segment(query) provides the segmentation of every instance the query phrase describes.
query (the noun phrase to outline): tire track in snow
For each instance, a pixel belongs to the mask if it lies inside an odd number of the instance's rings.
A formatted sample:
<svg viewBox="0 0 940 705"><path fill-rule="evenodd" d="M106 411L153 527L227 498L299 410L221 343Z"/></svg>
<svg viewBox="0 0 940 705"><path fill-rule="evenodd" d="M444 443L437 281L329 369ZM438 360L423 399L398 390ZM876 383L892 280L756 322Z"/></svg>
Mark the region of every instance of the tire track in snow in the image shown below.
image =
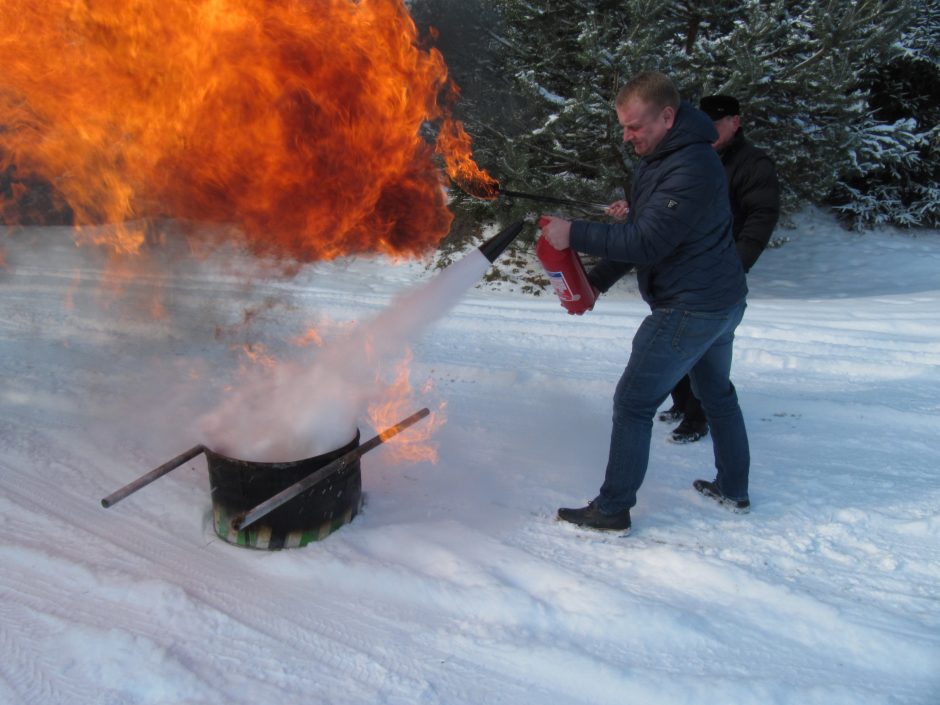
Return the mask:
<svg viewBox="0 0 940 705"><path fill-rule="evenodd" d="M169 534L163 536L137 520L123 521L120 533L109 533L95 515L105 510L90 508L85 500L60 493L55 509L36 499L50 493L47 484L23 477L14 486L0 479L4 495L54 526L45 531L36 531L30 546L28 527L15 527L23 538L26 559L43 554L42 544L52 535L70 534L61 547L62 556L73 555L83 545L96 545L93 570L105 578L95 578L82 567L50 555L57 574L72 574L71 586L79 588L81 601L67 609L61 602L65 586L53 579L19 584L17 604L40 616L52 614L66 631L94 630L102 612L110 614L117 630L142 635L160 633L158 616L137 609L136 596L150 594L175 605L186 604L185 614L173 616L166 628L175 633L152 642L154 648L171 655L178 664L202 663L205 659L187 656L192 646L212 633L212 628L225 630L209 646L214 652L211 668L191 672L208 694L224 694L237 700L240 684L257 690L263 673L273 674L265 685L272 699L283 697L283 687L325 687L330 692L350 692L349 702L361 702L363 694L387 689L412 695L427 691L426 668L412 662L414 649L398 650L394 645L402 627L394 617L381 617L359 606L339 604L334 600L309 611L300 607L286 615L271 605L301 605L316 603L302 584L288 587L282 579L267 582L264 575L248 572L254 552L223 545L215 539L198 551ZM448 664L458 682L470 671L486 672L493 689L523 694L512 675L454 655L442 633L419 636L421 658ZM188 584L206 587L186 596L161 597L160 590L177 590L171 577L183 567ZM59 695L69 695L69 702L83 703L49 675L46 689L58 700ZM287 662L265 659L265 651L283 655L286 642L294 655ZM140 569L161 566L166 577L143 576ZM238 584L219 585L219 576L236 576ZM28 662L40 662L43 649L37 651L23 658ZM0 478L10 477L9 467L2 464ZM111 547L106 559L102 558L101 544ZM243 672L246 659L255 675ZM304 674L311 669L311 658L317 663L308 679ZM371 634L367 644L356 634ZM374 640L375 633L385 633L385 640ZM244 564L238 551L249 553ZM234 566L226 553L233 551ZM264 596L260 602L250 596Z"/></svg>

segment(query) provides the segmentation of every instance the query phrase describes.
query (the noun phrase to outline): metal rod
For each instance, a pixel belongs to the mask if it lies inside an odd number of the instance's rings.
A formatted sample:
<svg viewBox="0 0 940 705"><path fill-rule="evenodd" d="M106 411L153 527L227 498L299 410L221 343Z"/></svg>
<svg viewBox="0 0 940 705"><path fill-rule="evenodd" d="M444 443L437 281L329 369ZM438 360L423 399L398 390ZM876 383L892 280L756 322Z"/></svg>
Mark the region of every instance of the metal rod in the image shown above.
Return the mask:
<svg viewBox="0 0 940 705"><path fill-rule="evenodd" d="M429 408L424 408L386 430L321 468L284 489L272 497L233 519L232 525L237 530L242 530L327 477L344 469L367 452L430 414Z"/></svg>
<svg viewBox="0 0 940 705"><path fill-rule="evenodd" d="M593 209L603 210L607 208L609 204L568 199L561 198L548 195L537 194L508 190L500 188L499 194L512 198L519 198L538 201L555 204L583 207Z"/></svg>
<svg viewBox="0 0 940 705"><path fill-rule="evenodd" d="M193 447L169 461L142 476L101 500L102 507L108 508L133 493L156 480L206 450L205 446L200 444Z"/></svg>

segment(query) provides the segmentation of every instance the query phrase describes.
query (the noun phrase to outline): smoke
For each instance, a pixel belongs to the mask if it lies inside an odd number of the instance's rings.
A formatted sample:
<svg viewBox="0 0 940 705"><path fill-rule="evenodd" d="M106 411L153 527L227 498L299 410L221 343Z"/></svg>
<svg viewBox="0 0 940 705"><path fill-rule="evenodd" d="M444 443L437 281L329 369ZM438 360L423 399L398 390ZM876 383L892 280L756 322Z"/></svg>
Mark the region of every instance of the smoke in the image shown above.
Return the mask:
<svg viewBox="0 0 940 705"><path fill-rule="evenodd" d="M486 271L491 264L479 250L475 249L428 282L399 294L381 313L320 348L312 359L279 363L255 368L216 409L204 415L197 423L202 442L219 453L254 462L285 462L316 456L342 447L355 437L358 423L370 403L379 402L389 389L388 378L424 330L449 312Z"/></svg>

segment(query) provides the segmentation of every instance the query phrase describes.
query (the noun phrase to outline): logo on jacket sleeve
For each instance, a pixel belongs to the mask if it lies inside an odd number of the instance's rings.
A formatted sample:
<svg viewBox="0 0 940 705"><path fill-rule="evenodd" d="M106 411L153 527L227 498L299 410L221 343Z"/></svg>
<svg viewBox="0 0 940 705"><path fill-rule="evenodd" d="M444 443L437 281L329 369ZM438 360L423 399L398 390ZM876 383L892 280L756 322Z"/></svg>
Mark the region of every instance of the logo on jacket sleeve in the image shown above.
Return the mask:
<svg viewBox="0 0 940 705"><path fill-rule="evenodd" d="M674 209L678 207L679 203L675 200L671 199L666 203L666 207L670 209Z"/></svg>

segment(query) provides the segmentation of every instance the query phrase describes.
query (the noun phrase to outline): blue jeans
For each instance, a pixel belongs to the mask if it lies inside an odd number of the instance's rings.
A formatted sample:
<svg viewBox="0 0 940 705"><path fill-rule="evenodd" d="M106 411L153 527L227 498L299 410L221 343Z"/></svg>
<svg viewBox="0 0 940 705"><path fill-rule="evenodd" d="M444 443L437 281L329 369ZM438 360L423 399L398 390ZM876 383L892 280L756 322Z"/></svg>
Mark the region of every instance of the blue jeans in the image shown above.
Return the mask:
<svg viewBox="0 0 940 705"><path fill-rule="evenodd" d="M727 310L715 312L699 312L676 309L656 309L645 319L635 334L630 359L615 391L613 409L613 425L605 480L595 501L602 513L615 513L633 507L648 466L651 434L655 412L678 382L688 373L696 397L701 400L711 431L718 485L725 496L735 500L748 498L749 448L746 430L735 390L730 378L734 332L743 317L746 304L743 300Z"/></svg>

